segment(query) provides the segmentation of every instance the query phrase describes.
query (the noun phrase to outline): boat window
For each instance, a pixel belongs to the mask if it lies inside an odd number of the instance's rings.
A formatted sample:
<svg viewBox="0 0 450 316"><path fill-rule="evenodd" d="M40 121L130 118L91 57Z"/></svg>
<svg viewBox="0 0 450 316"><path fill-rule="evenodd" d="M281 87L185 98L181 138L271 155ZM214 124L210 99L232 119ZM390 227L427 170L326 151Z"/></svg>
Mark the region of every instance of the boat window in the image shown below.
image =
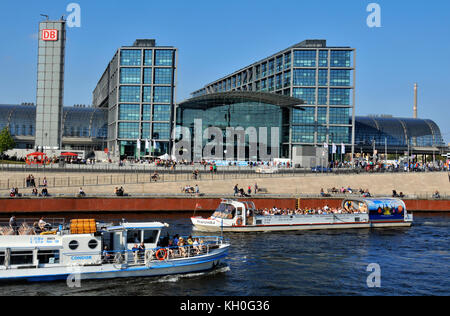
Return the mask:
<svg viewBox="0 0 450 316"><path fill-rule="evenodd" d="M238 216L242 215L242 207L238 207L237 210L237 215L240 215Z"/></svg>
<svg viewBox="0 0 450 316"><path fill-rule="evenodd" d="M5 253L3 250L1 253L0 251L0 265L4 265Z"/></svg>
<svg viewBox="0 0 450 316"><path fill-rule="evenodd" d="M88 246L90 249L94 249L97 248L98 244L98 241L94 239L93 239L88 242Z"/></svg>
<svg viewBox="0 0 450 316"><path fill-rule="evenodd" d="M69 242L69 247L71 250L75 250L77 249L79 245L78 241L74 240L73 240Z"/></svg>
<svg viewBox="0 0 450 316"><path fill-rule="evenodd" d="M144 240L143 242L147 244L148 243L155 243L158 235L158 230L145 230L144 233Z"/></svg>
<svg viewBox="0 0 450 316"><path fill-rule="evenodd" d="M128 230L127 233L127 243L131 244L135 243L140 244L141 242L141 230Z"/></svg>
<svg viewBox="0 0 450 316"><path fill-rule="evenodd" d="M55 264L59 263L60 256L59 255L59 250L39 250L37 255L38 261L39 259L39 264Z"/></svg>
<svg viewBox="0 0 450 316"><path fill-rule="evenodd" d="M10 264L12 265L31 264L33 263L33 252L31 251L12 251L11 254Z"/></svg>

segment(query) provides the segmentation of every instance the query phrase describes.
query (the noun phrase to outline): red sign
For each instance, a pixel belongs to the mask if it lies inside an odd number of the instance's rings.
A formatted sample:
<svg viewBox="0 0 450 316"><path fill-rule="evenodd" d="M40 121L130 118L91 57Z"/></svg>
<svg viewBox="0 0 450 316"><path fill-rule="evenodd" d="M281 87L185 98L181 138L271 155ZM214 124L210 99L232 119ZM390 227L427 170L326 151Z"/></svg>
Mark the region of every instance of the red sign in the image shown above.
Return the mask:
<svg viewBox="0 0 450 316"><path fill-rule="evenodd" d="M58 39L58 31L54 29L45 29L43 30L42 31L42 35L41 39L44 41L57 41Z"/></svg>

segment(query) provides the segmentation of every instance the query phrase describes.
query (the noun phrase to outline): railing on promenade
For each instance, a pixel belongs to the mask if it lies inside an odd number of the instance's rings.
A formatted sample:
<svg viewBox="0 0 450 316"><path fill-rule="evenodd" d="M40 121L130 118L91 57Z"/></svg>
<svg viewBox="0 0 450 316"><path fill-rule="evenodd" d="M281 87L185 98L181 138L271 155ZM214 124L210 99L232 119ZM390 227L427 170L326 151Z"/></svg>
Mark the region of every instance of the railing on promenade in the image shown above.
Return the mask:
<svg viewBox="0 0 450 316"><path fill-rule="evenodd" d="M357 168L339 168L331 170L323 170L315 171L305 168L278 168L274 173L256 173L257 167L239 167L235 166L219 167L217 172L212 172L202 167L181 165L173 169L151 165L142 165L138 164L120 167L112 164L74 165L68 165L61 167L54 165L44 166L12 165L0 164L0 171L23 173L10 178L6 177L0 178L0 190L10 190L14 188L18 188L20 194L22 189L32 190L33 186L27 179L27 175L34 175L34 185L40 190L46 184L47 188L70 187L101 186L110 185L121 186L129 184L143 184L153 182L186 182L186 184L192 184L198 181L241 179L254 179L280 177L317 176L355 174L375 174L399 172L403 171L376 170L370 171ZM69 174L72 173L87 173L82 175ZM156 179L152 177L155 173L159 174ZM194 170L198 170L198 174L194 175ZM88 175L92 172L98 173L94 175ZM68 174L63 176L57 173L63 173Z"/></svg>

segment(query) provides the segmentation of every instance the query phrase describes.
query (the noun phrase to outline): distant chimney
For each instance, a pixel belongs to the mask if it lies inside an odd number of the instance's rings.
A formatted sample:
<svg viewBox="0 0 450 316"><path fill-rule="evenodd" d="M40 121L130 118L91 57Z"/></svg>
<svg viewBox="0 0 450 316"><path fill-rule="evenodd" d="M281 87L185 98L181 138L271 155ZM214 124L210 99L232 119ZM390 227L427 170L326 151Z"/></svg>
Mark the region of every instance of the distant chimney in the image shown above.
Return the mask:
<svg viewBox="0 0 450 316"><path fill-rule="evenodd" d="M416 82L414 85L414 101L413 114L413 118L417 119L418 117L417 109L418 91L418 85Z"/></svg>

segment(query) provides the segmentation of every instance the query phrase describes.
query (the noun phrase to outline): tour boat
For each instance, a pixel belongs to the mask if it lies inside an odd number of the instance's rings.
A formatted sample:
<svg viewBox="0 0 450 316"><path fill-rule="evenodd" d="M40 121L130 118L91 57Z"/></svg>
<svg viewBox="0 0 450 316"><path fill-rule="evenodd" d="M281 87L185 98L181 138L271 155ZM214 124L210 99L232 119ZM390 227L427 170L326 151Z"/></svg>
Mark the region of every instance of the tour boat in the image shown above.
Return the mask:
<svg viewBox="0 0 450 316"><path fill-rule="evenodd" d="M390 198L377 199L367 198L356 198L352 199L346 199L342 203L340 212L333 212L329 207L319 213L307 212L307 214L297 214L292 211L288 214L282 215L264 215L259 214L252 201L243 201L223 199L218 207L211 217L207 218L196 216L191 218L194 229L199 231L214 232L220 231L227 232L256 232L279 231L334 229L411 226L414 217L407 212L404 202L402 200Z"/></svg>
<svg viewBox="0 0 450 316"><path fill-rule="evenodd" d="M227 255L230 245L224 241L222 237L216 237L204 236L198 237L200 242L182 247L162 247L160 236L163 228L168 227L168 224L157 222L121 223L117 225L102 225L94 220L73 220L69 228L62 225L56 230L44 232L38 235L31 234L32 230L20 229L20 235L0 235L0 281L13 281L17 280L34 281L40 281L98 279L104 279L128 277L145 277L196 272L212 269Z"/></svg>

